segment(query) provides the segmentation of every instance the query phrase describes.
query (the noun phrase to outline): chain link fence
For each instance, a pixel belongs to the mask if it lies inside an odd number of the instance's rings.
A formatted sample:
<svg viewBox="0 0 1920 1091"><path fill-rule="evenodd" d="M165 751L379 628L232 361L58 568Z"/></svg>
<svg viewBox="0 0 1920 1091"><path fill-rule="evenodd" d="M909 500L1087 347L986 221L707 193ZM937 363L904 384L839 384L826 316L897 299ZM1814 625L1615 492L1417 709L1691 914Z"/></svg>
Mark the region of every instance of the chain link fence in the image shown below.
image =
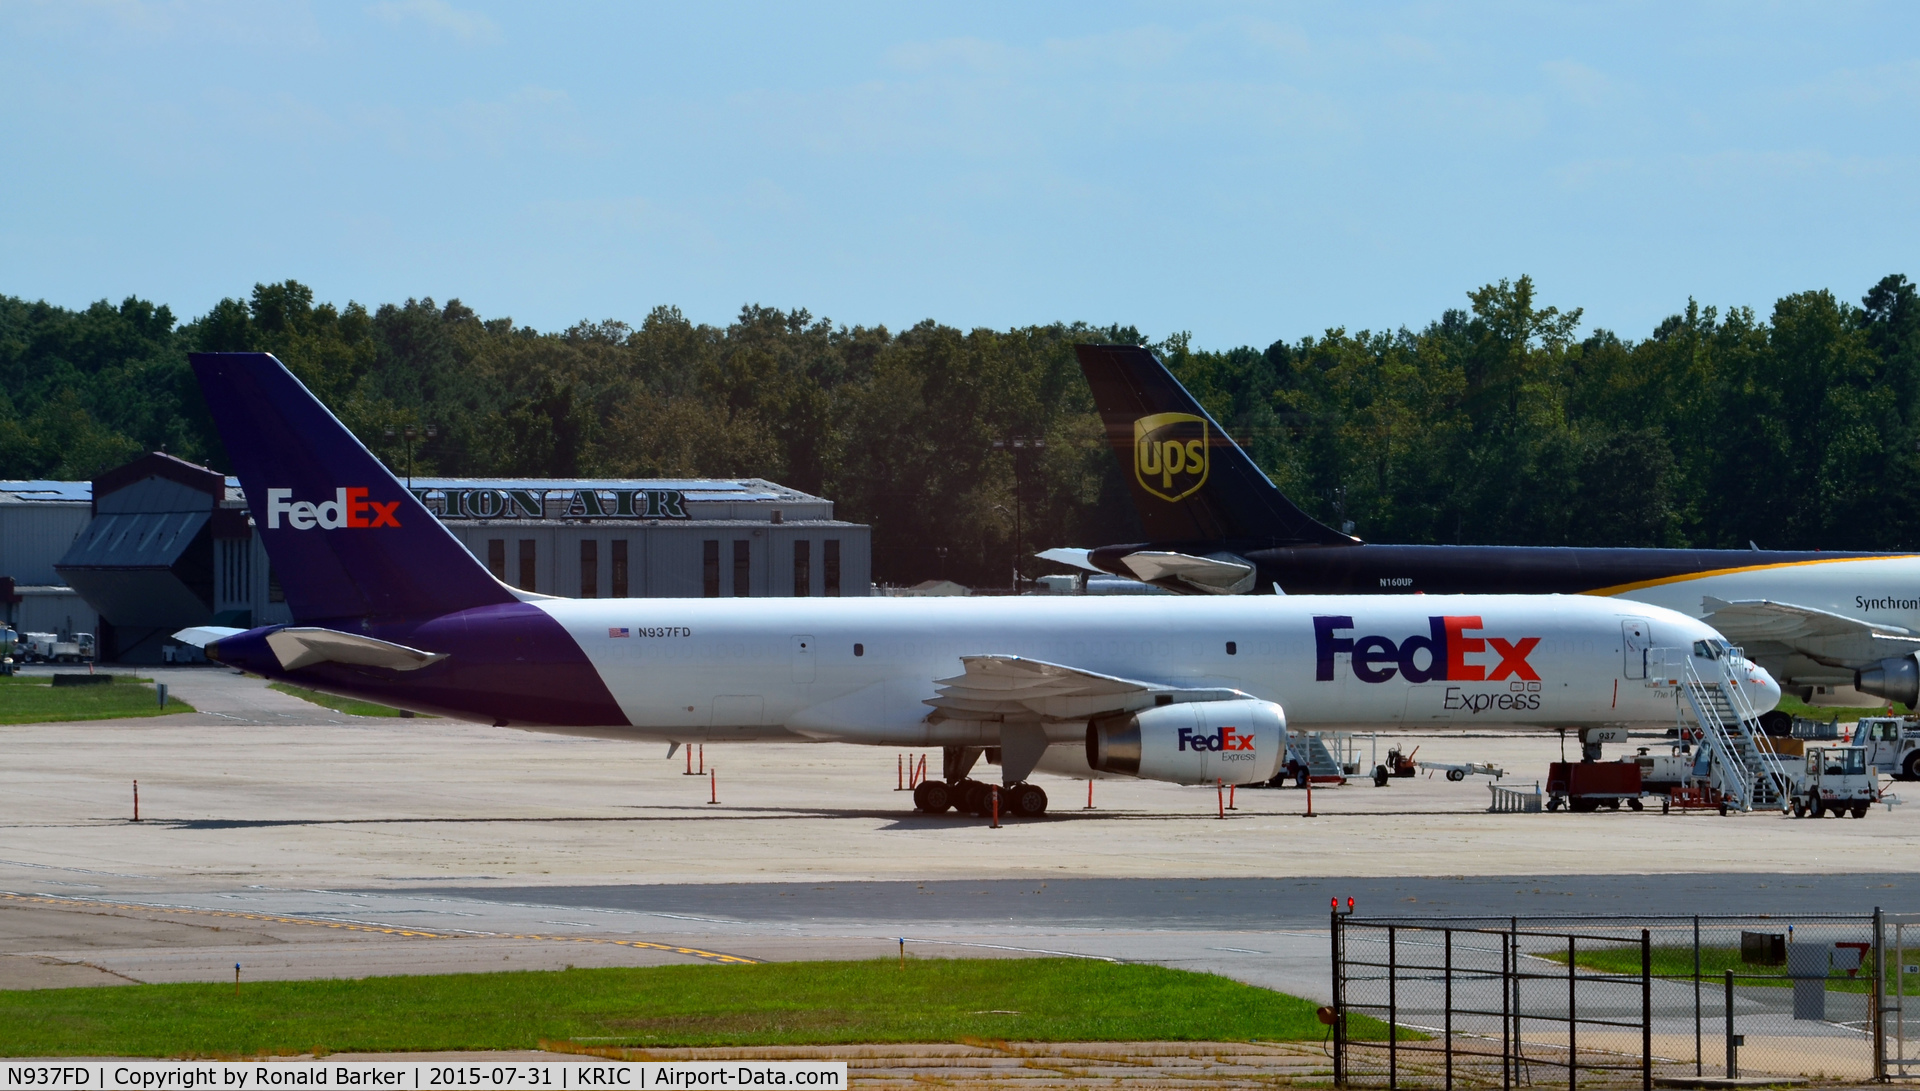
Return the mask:
<svg viewBox="0 0 1920 1091"><path fill-rule="evenodd" d="M1705 1077L1768 1077L1842 1081L1920 1078L1920 1018L1908 1020L1904 1000L1920 988L1920 915L1881 914L1781 918L1772 916L1419 918L1333 917L1333 1041L1336 1086L1391 1088L1651 1087Z"/></svg>

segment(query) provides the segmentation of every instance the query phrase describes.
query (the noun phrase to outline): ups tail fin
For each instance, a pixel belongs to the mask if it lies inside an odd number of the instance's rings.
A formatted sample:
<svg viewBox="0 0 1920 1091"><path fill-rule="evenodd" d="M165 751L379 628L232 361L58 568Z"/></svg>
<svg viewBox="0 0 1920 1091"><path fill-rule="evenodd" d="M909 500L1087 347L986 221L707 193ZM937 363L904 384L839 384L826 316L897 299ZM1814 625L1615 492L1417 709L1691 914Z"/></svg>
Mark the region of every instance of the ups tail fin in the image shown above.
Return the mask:
<svg viewBox="0 0 1920 1091"><path fill-rule="evenodd" d="M1319 523L1288 500L1149 349L1132 345L1077 344L1077 358L1090 384L1112 449L1120 461L1147 537L1154 543L1199 542L1237 543L1242 549L1260 545L1309 544L1350 545L1356 540Z"/></svg>
<svg viewBox="0 0 1920 1091"><path fill-rule="evenodd" d="M458 540L274 356L264 353L194 353L190 359L294 618L306 624L362 619L429 617L474 607L515 602L516 596L483 568Z"/></svg>

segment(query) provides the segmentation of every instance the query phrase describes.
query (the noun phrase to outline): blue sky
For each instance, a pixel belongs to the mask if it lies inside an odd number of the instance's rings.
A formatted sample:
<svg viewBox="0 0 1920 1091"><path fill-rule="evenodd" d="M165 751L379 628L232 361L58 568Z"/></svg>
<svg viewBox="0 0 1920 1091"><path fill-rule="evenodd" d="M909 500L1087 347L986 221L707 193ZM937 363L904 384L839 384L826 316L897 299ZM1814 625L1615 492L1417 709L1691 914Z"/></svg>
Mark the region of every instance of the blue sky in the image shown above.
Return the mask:
<svg viewBox="0 0 1920 1091"><path fill-rule="evenodd" d="M1687 301L1766 308L1783 292L1825 287L1853 300L1887 272L1919 273L1920 4L1031 4L515 5L426 0L335 3L0 3L0 292L76 306L138 293L190 317L262 280L300 279L326 300L377 303L430 294L547 330L676 304L694 320L726 323L744 303L803 308L846 324L1005 326L1061 320L1133 323L1154 337L1186 329L1199 347L1259 346L1324 330L1421 326L1484 282L1531 273L1547 303L1586 307L1586 323L1638 338Z"/></svg>

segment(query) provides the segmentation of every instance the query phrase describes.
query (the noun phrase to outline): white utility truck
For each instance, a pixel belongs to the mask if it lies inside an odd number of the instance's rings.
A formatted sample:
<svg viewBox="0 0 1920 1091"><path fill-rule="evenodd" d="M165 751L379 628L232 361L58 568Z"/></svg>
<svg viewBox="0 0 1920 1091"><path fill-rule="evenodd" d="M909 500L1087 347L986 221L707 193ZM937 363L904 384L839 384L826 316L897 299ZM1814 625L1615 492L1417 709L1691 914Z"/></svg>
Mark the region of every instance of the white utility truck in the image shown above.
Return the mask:
<svg viewBox="0 0 1920 1091"><path fill-rule="evenodd" d="M1806 749L1804 773L1798 780L1791 799L1792 809L1796 817L1836 817L1844 813L1856 819L1865 817L1870 806L1881 799L1877 773L1867 765L1865 749L1855 746L1811 748Z"/></svg>
<svg viewBox="0 0 1920 1091"><path fill-rule="evenodd" d="M1866 764L1877 771L1904 780L1920 780L1920 716L1898 717L1863 717L1858 722L1854 737L1855 746L1864 749Z"/></svg>
<svg viewBox="0 0 1920 1091"><path fill-rule="evenodd" d="M78 633L73 638L64 640L54 633L27 632L23 634L19 648L19 658L29 662L77 663L91 661L95 653L95 639L92 633Z"/></svg>

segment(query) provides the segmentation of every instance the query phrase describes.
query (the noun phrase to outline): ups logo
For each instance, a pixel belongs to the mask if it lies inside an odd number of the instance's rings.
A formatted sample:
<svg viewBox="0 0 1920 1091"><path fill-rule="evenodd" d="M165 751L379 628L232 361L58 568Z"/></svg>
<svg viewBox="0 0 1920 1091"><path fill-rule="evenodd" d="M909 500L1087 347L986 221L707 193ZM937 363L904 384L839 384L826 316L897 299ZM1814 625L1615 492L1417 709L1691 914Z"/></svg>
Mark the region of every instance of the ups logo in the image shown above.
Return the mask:
<svg viewBox="0 0 1920 1091"><path fill-rule="evenodd" d="M1137 419L1134 424L1135 477L1147 492L1167 502L1177 502L1197 491L1207 480L1210 461L1210 447L1206 419L1183 413L1160 413Z"/></svg>

